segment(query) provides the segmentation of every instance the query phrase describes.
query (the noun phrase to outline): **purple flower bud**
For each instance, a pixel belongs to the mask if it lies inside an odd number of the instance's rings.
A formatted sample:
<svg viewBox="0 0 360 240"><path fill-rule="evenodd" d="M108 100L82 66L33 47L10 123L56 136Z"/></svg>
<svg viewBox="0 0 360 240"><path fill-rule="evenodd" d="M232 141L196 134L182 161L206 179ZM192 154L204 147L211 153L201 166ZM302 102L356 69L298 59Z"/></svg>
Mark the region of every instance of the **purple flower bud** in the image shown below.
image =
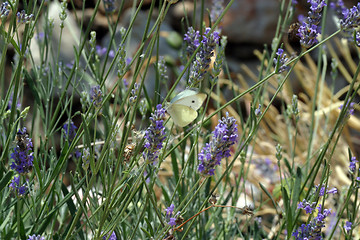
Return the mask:
<svg viewBox="0 0 360 240"><path fill-rule="evenodd" d="M145 132L145 144L144 142L145 151L143 152L143 156L146 162L155 164L158 158L161 148L162 150L164 140L166 139L165 132L165 128L163 124L164 122L165 114L165 110L160 103L156 107L157 109L151 114L150 121L150 125L146 131Z"/></svg>
<svg viewBox="0 0 360 240"><path fill-rule="evenodd" d="M16 148L15 146L14 151L11 155L11 158L15 161L13 161L10 166L12 170L16 170L19 174L23 174L28 173L33 165L33 153L29 152L32 151L32 147L33 147L31 138L29 138L27 132L26 134L26 129L25 127L21 130L20 128L16 136Z"/></svg>
<svg viewBox="0 0 360 240"><path fill-rule="evenodd" d="M20 176L15 176L12 180L10 184L9 185L9 186L16 194L21 196L25 195L25 194L27 190L28 189L26 184L21 185L20 182Z"/></svg>
<svg viewBox="0 0 360 240"><path fill-rule="evenodd" d="M213 136L211 142L206 144L205 146L198 155L198 160L199 158L200 163L198 167L198 171L205 176L209 176L214 175L215 167L216 165L220 165L221 159L231 156L230 152L230 148L237 140L238 135L237 132L237 126L236 121L233 117L229 117L228 113L226 113L226 117L223 117L219 122L214 131L212 132Z"/></svg>

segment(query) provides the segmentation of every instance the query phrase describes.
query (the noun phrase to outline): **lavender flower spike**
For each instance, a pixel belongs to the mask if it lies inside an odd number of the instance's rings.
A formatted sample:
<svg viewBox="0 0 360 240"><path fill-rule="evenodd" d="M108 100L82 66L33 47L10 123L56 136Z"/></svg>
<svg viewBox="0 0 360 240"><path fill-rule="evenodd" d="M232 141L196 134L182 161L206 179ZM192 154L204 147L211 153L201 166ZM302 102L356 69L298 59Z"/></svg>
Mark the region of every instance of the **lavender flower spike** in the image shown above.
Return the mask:
<svg viewBox="0 0 360 240"><path fill-rule="evenodd" d="M289 69L289 66L284 65L287 63L288 59L285 54L283 49L281 48L280 47L276 53L277 57L275 59L274 57L274 62L277 73L280 73L285 71Z"/></svg>
<svg viewBox="0 0 360 240"><path fill-rule="evenodd" d="M226 117L223 117L219 122L214 131L212 132L213 136L211 141L205 145L205 146L198 155L198 158L200 162L198 169L201 174L205 176L210 176L214 175L215 167L216 165L220 165L221 159L231 156L230 152L230 148L237 140L238 135L237 132L237 126L236 121L233 117L229 117L228 113L226 113Z"/></svg>
<svg viewBox="0 0 360 240"><path fill-rule="evenodd" d="M211 29L210 28L206 28L205 33L204 31L202 42L201 40L202 46L199 52L197 53L191 69L189 81L189 85L192 87L196 87L199 82L204 78L206 72L210 65L211 61L211 57L214 55L214 51L215 47L219 44L219 33L216 31L210 33Z"/></svg>
<svg viewBox="0 0 360 240"><path fill-rule="evenodd" d="M94 108L99 108L101 105L102 99L103 101L102 96L102 92L100 88L100 86L95 86L90 89L90 97L91 103L96 107Z"/></svg>
<svg viewBox="0 0 360 240"><path fill-rule="evenodd" d="M29 236L27 240L45 240L45 237L40 236L42 235L37 235L33 234L35 235Z"/></svg>
<svg viewBox="0 0 360 240"><path fill-rule="evenodd" d="M302 18L301 25L298 31L298 36L301 38L300 43L302 46L307 48L310 47L318 42L316 38L321 32L319 25L321 18L321 12L323 8L326 4L324 0L308 0L308 1L311 5L310 10L308 13L308 17L303 19Z"/></svg>
<svg viewBox="0 0 360 240"><path fill-rule="evenodd" d="M33 146L31 138L29 138L27 132L26 134L26 129L25 127L21 130L20 128L18 132L17 131L16 140L16 148L15 146L14 151L11 155L11 158L15 161L13 161L10 166L12 170L16 170L19 174L24 174L28 173L33 165L33 153L30 153L31 149Z"/></svg>
<svg viewBox="0 0 360 240"><path fill-rule="evenodd" d="M9 186L12 190L16 192L16 194L21 196L25 195L26 191L27 191L27 187L26 184L21 185L20 182L20 176L15 176L12 180L10 184L9 185Z"/></svg>
<svg viewBox="0 0 360 240"><path fill-rule="evenodd" d="M155 112L151 114L150 121L151 123L145 133L145 145L144 143L145 150L143 153L144 160L148 163L156 163L157 160L161 149L162 149L163 145L163 143L166 137L165 134L164 120L165 116L165 109L161 107L163 106L161 104L157 104Z"/></svg>
<svg viewBox="0 0 360 240"><path fill-rule="evenodd" d="M117 238L115 232L113 231L108 239L108 235L105 235L103 238L103 240L107 240L105 239L112 240L117 240Z"/></svg>
<svg viewBox="0 0 360 240"><path fill-rule="evenodd" d="M357 5L352 7L351 9L344 8L342 12L343 16L343 17L340 21L341 28L344 30L357 28L360 24L360 3L357 3Z"/></svg>

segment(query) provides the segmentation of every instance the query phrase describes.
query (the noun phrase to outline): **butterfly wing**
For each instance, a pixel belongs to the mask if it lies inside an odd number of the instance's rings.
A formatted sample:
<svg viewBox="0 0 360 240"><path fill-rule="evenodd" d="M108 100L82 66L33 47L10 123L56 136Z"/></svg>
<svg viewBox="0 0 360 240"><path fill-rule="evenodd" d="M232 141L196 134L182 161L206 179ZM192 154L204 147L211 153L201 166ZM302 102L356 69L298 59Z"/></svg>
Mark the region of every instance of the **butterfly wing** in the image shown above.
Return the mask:
<svg viewBox="0 0 360 240"><path fill-rule="evenodd" d="M172 104L168 107L167 112L169 113L175 124L181 127L183 127L187 125L196 119L198 115L197 111L190 107L185 105L179 104Z"/></svg>
<svg viewBox="0 0 360 240"><path fill-rule="evenodd" d="M177 95L178 96L174 97L170 103L172 106L172 104L185 105L193 109L194 110L198 110L201 106L206 98L206 94L203 93L199 93L193 90L187 89L189 90L185 90Z"/></svg>

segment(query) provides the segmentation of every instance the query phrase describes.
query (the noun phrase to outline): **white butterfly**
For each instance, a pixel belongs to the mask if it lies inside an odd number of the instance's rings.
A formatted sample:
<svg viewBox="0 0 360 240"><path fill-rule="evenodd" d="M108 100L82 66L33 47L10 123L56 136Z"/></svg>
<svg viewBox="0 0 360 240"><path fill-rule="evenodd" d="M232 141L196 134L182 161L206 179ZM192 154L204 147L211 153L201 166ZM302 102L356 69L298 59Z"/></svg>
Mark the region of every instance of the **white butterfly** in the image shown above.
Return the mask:
<svg viewBox="0 0 360 240"><path fill-rule="evenodd" d="M171 101L167 109L167 111L170 115L176 125L183 127L189 124L196 119L198 115L197 111L201 106L206 98L206 94L197 92L193 90L188 89L181 92L175 97Z"/></svg>

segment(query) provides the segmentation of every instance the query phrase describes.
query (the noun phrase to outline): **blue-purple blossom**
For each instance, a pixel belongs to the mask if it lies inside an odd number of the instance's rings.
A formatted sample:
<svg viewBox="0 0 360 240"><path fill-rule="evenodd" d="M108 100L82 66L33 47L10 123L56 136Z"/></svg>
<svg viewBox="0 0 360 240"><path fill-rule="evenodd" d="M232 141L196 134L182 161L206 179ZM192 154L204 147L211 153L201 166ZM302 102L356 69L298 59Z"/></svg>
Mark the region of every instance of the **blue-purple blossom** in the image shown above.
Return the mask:
<svg viewBox="0 0 360 240"><path fill-rule="evenodd" d="M100 57L106 56L105 55L107 52L107 48L105 47L101 47L100 45L96 45L95 50L96 48L96 54ZM109 57L112 58L116 55L115 54L113 50L110 50L108 54Z"/></svg>
<svg viewBox="0 0 360 240"><path fill-rule="evenodd" d="M17 22L20 23L27 23L31 21L34 16L33 14L26 14L25 10L21 10L23 11L19 12L16 14L17 18Z"/></svg>
<svg viewBox="0 0 360 240"><path fill-rule="evenodd" d="M288 59L285 54L283 49L281 48L279 48L276 53L277 57L274 58L274 62L277 73L280 73L285 71L288 70L289 66L284 65L287 63Z"/></svg>
<svg viewBox="0 0 360 240"><path fill-rule="evenodd" d="M360 24L360 3L356 4L358 5L351 7L353 8L347 9L348 8L343 9L342 13L343 17L341 18L340 23L342 29L352 29L357 28Z"/></svg>
<svg viewBox="0 0 360 240"><path fill-rule="evenodd" d="M108 13L110 13L114 11L116 9L115 0L103 0L104 4L105 11Z"/></svg>
<svg viewBox="0 0 360 240"><path fill-rule="evenodd" d="M33 153L31 152L33 146L31 138L29 138L27 132L26 134L26 129L25 127L21 130L20 128L18 132L17 131L16 140L16 148L15 146L14 151L11 155L11 157L14 161L10 164L11 169L16 171L20 174L24 174L28 173L33 165Z"/></svg>
<svg viewBox="0 0 360 240"><path fill-rule="evenodd" d="M45 240L45 237L43 237L40 235L34 235L36 234L29 236L27 240Z"/></svg>
<svg viewBox="0 0 360 240"><path fill-rule="evenodd" d="M337 189L335 187L331 189L329 189L331 190L327 189L326 194L335 194L337 193ZM319 194L319 196L324 196L325 194L325 187L324 183L320 189ZM317 185L315 186L316 190L317 191L319 187L319 185Z"/></svg>
<svg viewBox="0 0 360 240"><path fill-rule="evenodd" d="M307 0L309 1L307 2L311 4L310 10L308 13L308 17L306 18L300 18L298 19L301 24L299 28L298 33L297 35L301 38L300 40L300 44L306 48L310 47L318 42L317 37L321 32L321 29L319 25L321 18L321 14L323 7L327 5L326 4L324 0Z"/></svg>
<svg viewBox="0 0 360 240"><path fill-rule="evenodd" d="M356 164L358 161L357 162L356 157L351 157L349 168L349 171L352 173L354 173L356 169Z"/></svg>
<svg viewBox="0 0 360 240"><path fill-rule="evenodd" d="M307 214L311 214L313 211L316 205L316 202L310 203L308 202L304 199L301 203L300 201L297 208L299 209L303 209L305 210Z"/></svg>
<svg viewBox="0 0 360 240"><path fill-rule="evenodd" d="M200 44L200 36L199 31L195 31L192 27L189 27L187 33L183 36L185 36L184 39L187 43L187 46L186 51L188 56L190 57L195 51Z"/></svg>
<svg viewBox="0 0 360 240"><path fill-rule="evenodd" d="M165 84L168 80L167 71L167 67L165 62L165 58L162 56L160 56L158 62L157 68L159 73L160 81L161 82L165 82Z"/></svg>
<svg viewBox="0 0 360 240"><path fill-rule="evenodd" d="M69 142L69 146L75 138L76 134L77 127L75 125L71 120L63 125L63 129L65 134L64 135L64 139ZM81 152L78 150L76 150L75 153L75 157L77 158L81 157Z"/></svg>
<svg viewBox="0 0 360 240"><path fill-rule="evenodd" d="M132 90L130 91L130 95L129 100L130 104L134 103L136 101L138 92L139 85L136 83L134 83L134 86Z"/></svg>
<svg viewBox="0 0 360 240"><path fill-rule="evenodd" d="M207 27L203 35L201 43L202 43L202 47L200 49L197 53L192 66L190 73L189 81L189 85L193 87L198 85L198 84L204 77L206 72L209 67L211 62L211 58L214 54L214 50L215 48L219 43L219 38L220 40L219 33L216 31L210 33L211 29ZM194 50L196 49L194 44Z"/></svg>
<svg viewBox="0 0 360 240"><path fill-rule="evenodd" d="M163 106L161 104L157 104L155 112L151 114L150 121L150 125L145 132L145 144L144 142L145 151L143 152L143 156L146 162L155 164L159 156L160 151L163 147L163 143L166 137L165 134L164 120L165 116L165 109L161 107Z"/></svg>
<svg viewBox="0 0 360 240"><path fill-rule="evenodd" d="M198 169L201 174L205 176L210 176L214 175L215 167L216 165L220 165L221 159L231 156L230 152L230 148L237 140L238 135L237 132L237 126L235 118L231 117L226 112L226 117L223 117L219 122L214 131L212 132L213 136L211 141L205 145L205 146L198 155L198 158L200 162Z"/></svg>
<svg viewBox="0 0 360 240"><path fill-rule="evenodd" d="M309 224L303 224L296 230L292 233L292 236L294 236L296 240L312 239L321 240L323 239L321 235L321 231L325 226L325 218L331 214L331 209L323 209L321 203L317 208L318 211L317 216L310 221Z"/></svg>
<svg viewBox="0 0 360 240"><path fill-rule="evenodd" d="M70 142L71 143L74 139L76 135L76 132L77 128L73 122L71 121L68 122L63 125L63 129L65 133L64 138Z"/></svg>
<svg viewBox="0 0 360 240"><path fill-rule="evenodd" d="M354 107L355 103L354 102L350 102L349 104L349 100L346 105L345 103L345 107L347 107L347 111L346 116L353 115L354 113ZM339 108L341 111L344 106L342 103Z"/></svg>
<svg viewBox="0 0 360 240"><path fill-rule="evenodd" d="M9 15L10 11L10 4L6 1L2 3L0 7L0 16L1 18L6 17Z"/></svg>
<svg viewBox="0 0 360 240"><path fill-rule="evenodd" d="M330 7L335 10L337 16L340 20L340 24L344 38L352 42L354 41L354 33L360 21L359 16L360 18L359 9L360 9L359 4L350 9L347 8L342 0L338 0L330 3ZM356 31L355 40L357 45L359 45L359 35Z"/></svg>
<svg viewBox="0 0 360 240"><path fill-rule="evenodd" d="M101 105L102 100L103 100L102 96L102 92L99 85L93 87L91 87L90 92L90 100L92 104L93 104L95 108L99 108Z"/></svg>
<svg viewBox="0 0 360 240"><path fill-rule="evenodd" d="M16 194L21 196L25 195L25 194L27 190L27 185L24 183L22 186L20 183L20 176L16 176L11 180L11 184L10 182L9 186Z"/></svg>
<svg viewBox="0 0 360 240"><path fill-rule="evenodd" d="M10 110L12 106L13 100L13 93L11 93L8 104L7 108ZM21 107L21 103L18 101L16 105L16 109L20 109Z"/></svg>
<svg viewBox="0 0 360 240"><path fill-rule="evenodd" d="M172 204L167 208L165 209L166 215L166 219L167 217L168 221L167 223L171 226L175 226L176 224L176 220L178 216L181 213L179 212L173 216L173 212L175 207L174 204Z"/></svg>
<svg viewBox="0 0 360 240"><path fill-rule="evenodd" d="M347 233L349 233L351 231L352 227L352 222L348 221L346 221L344 228Z"/></svg>
<svg viewBox="0 0 360 240"><path fill-rule="evenodd" d="M117 238L115 232L113 231L108 239L108 235L103 236L103 238L101 239L106 240L108 240L106 239L111 240L117 240Z"/></svg>
<svg viewBox="0 0 360 240"><path fill-rule="evenodd" d="M211 20L213 22L214 22L219 18L222 13L224 8L223 6L224 0L213 0L212 2L212 6L210 14Z"/></svg>

